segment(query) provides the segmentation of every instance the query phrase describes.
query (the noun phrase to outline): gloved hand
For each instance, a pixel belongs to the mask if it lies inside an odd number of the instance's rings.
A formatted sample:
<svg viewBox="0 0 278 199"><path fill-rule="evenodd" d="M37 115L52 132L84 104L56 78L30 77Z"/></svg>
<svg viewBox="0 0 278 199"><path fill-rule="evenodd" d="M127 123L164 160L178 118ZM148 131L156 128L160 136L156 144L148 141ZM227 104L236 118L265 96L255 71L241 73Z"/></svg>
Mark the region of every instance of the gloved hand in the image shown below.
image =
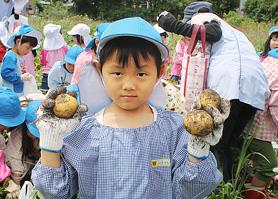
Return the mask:
<svg viewBox="0 0 278 199"><path fill-rule="evenodd" d="M33 76L29 73L25 73L21 75L21 81L30 81L32 77Z"/></svg>
<svg viewBox="0 0 278 199"><path fill-rule="evenodd" d="M81 120L84 113L88 111L88 107L84 104L80 104L77 109L75 113L72 117L68 118L61 118L56 116L53 112L53 107L55 103L55 99L58 95L62 93L66 93L67 87L59 87L49 93L44 101L42 101L37 111L36 112L38 120L36 123L36 127L37 127L40 133L40 148L44 150L55 152L59 152L61 150L63 143L63 134L69 134L72 130ZM69 94L76 98L77 97L76 92L69 91L68 94Z"/></svg>
<svg viewBox="0 0 278 199"><path fill-rule="evenodd" d="M19 197L20 191L20 185L15 184L13 180L10 179L9 182L9 184L7 188L5 189L9 192L6 196L6 199L17 199Z"/></svg>
<svg viewBox="0 0 278 199"><path fill-rule="evenodd" d="M188 152L189 154L197 159L206 159L209 153L210 145L213 146L217 144L222 136L223 126L224 122L228 117L230 113L230 111L231 105L229 101L222 98L221 97L221 101L220 105L222 113L216 108L210 104L207 104L207 109L206 111L212 116L214 124L214 128L212 132L207 135L202 137L193 135L191 134L189 135L188 146ZM197 97L191 108L191 111L196 110L198 110L203 109L202 108L199 97Z"/></svg>

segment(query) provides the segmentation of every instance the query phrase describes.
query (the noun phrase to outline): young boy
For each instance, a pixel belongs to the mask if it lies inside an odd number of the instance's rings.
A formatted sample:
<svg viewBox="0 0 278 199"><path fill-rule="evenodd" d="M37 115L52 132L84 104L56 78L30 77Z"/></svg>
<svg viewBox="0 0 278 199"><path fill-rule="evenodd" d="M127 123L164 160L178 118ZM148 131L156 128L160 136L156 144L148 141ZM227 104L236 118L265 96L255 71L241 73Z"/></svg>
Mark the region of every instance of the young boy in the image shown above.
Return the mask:
<svg viewBox="0 0 278 199"><path fill-rule="evenodd" d="M24 24L21 27L18 32L12 35L8 42L8 46L12 47L12 49L6 53L5 57L4 57L1 69L1 74L3 81L2 86L7 87L14 91L19 97L23 95L24 81L31 81L32 75L26 72L26 67L23 56L28 54L32 49L37 46L38 41L42 36L40 32L35 30L29 26Z"/></svg>
<svg viewBox="0 0 278 199"><path fill-rule="evenodd" d="M156 83L162 75L165 69L164 61L168 56L168 49L162 42L159 34L149 23L137 17L123 19L110 24L104 32L100 40L98 51L99 61L94 60L93 65L97 68L103 79L106 91L113 102L108 106L96 114L85 116L82 120L64 140L63 145L63 133L68 133L77 124L85 109L80 105L72 119L60 119L51 113L51 105L58 94L63 92L59 89L51 92L39 108L37 112L38 117L45 115L36 124L40 132L41 161L33 169L32 177L35 187L47 198L70 198L78 192L79 198L200 198L204 198L221 182L222 176L218 170L215 158L209 151L210 144L216 144L221 136L223 122L229 113L229 109L224 109L224 116L215 108L210 105L209 112L215 120L218 116L222 121L215 122L216 129L206 137L197 137L186 132L183 126L183 116L174 112L155 108L146 102L152 93ZM92 90L87 92L93 92L99 85L92 85ZM227 102L223 100L223 105Z"/></svg>
<svg viewBox="0 0 278 199"><path fill-rule="evenodd" d="M64 58L64 60L55 62L49 73L48 78L48 83L49 91L50 91L58 87L59 86L66 85L70 85L74 70L74 65L76 61L77 56L83 52L83 49L79 46L72 46L67 52Z"/></svg>

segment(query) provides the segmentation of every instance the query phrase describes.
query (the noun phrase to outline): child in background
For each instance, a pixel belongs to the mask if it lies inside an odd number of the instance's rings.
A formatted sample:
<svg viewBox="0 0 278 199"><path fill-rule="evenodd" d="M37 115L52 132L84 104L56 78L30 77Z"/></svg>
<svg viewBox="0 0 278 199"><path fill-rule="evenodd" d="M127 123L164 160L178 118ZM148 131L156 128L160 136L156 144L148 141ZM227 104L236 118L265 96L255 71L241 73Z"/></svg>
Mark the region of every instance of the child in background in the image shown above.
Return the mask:
<svg viewBox="0 0 278 199"><path fill-rule="evenodd" d="M267 57L269 52L276 48L278 48L278 26L276 26L272 27L269 31L269 35L264 45L264 49L263 52L256 53L259 55L261 62L263 62L266 57Z"/></svg>
<svg viewBox="0 0 278 199"><path fill-rule="evenodd" d="M104 23L98 26L94 37L88 44L85 49L77 58L75 63L73 76L71 82L72 85L77 85L79 75L84 65L89 61L96 58L96 52L99 41L100 38L103 32L108 26L111 23Z"/></svg>
<svg viewBox="0 0 278 199"><path fill-rule="evenodd" d="M12 35L8 42L8 44L12 49L7 52L3 60L1 71L1 75L3 80L2 86L7 87L14 91L19 97L23 95L24 81L29 81L33 78L31 74L26 72L26 67L25 62L23 56L28 54L32 49L38 45L38 41L41 37L41 33L35 30L29 26L24 24L20 27L19 32Z"/></svg>
<svg viewBox="0 0 278 199"><path fill-rule="evenodd" d="M0 178L1 180L6 179L9 175L10 177L10 170L6 165L4 162L3 155L3 151L6 147L5 142L5 140L2 134L3 130L7 130L9 131L15 127L23 123L25 119L25 116L23 110L21 109L20 102L18 97L13 91L8 88L4 87L0 87L0 133L1 131L0 138L0 158L1 156L0 163L1 168L0 171ZM9 188L5 189L10 192L17 191L15 192L19 193L19 187L11 180L9 180ZM10 188L14 186L14 189Z"/></svg>
<svg viewBox="0 0 278 199"><path fill-rule="evenodd" d="M6 147L4 151L5 157L5 162L11 170L11 176L14 182L19 185L22 185L21 181L25 176L29 170L29 169L33 167L40 157L39 140L39 132L35 124L30 124L37 119L37 115L35 113L38 107L42 100L36 100L28 103L27 107L23 109L25 113L25 122L21 125L11 131L9 137Z"/></svg>
<svg viewBox="0 0 278 199"><path fill-rule="evenodd" d="M30 51L27 55L23 56L26 66L26 72L31 74L35 78L36 78L34 64L34 57L38 56L37 55L36 50L37 49L40 47L40 39L38 42L38 45ZM15 29L14 33L17 33L19 30L21 26L19 26Z"/></svg>
<svg viewBox="0 0 278 199"><path fill-rule="evenodd" d="M169 41L170 37L168 33L169 32L167 32L156 24L155 26L154 24L154 27L159 33L161 37L162 41L168 49L169 53L169 55L166 60L165 63L166 67L165 71L162 76L162 79L168 79L167 70L167 66L169 63L171 59L171 52L170 47L165 44L166 43Z"/></svg>
<svg viewBox="0 0 278 199"><path fill-rule="evenodd" d="M61 34L61 26L59 25L52 24L48 24L44 26L43 32L45 36L45 38L43 44L43 48L41 52L40 61L41 59L41 64L44 66L42 70L43 74L41 87L40 90L43 91L47 91L49 90L48 83L48 74L55 62L62 60L65 56L68 50L68 47L67 47L63 37Z"/></svg>
<svg viewBox="0 0 278 199"><path fill-rule="evenodd" d="M79 46L74 46L70 48L69 49L65 56L63 60L55 62L52 68L49 73L48 77L48 81L49 91L50 91L58 87L59 86L65 85L69 85L72 79L73 74L74 70L74 65L76 61L77 56L83 52L83 49Z"/></svg>
<svg viewBox="0 0 278 199"><path fill-rule="evenodd" d="M269 90L270 88L271 93L270 97L265 101L265 111L259 110L257 111L251 128L250 135L254 134L256 130L263 126L265 126L257 132L257 133L248 148L253 152L257 152L265 156L267 160L259 155L255 154L253 159L254 173L251 183L244 184L246 189L255 189L251 190L245 190L245 199L251 199L255 198L258 199L262 199L266 198L259 192L253 191L258 190L262 192L267 195L267 198L271 198L265 188L270 178L275 176L275 173L273 172L273 168L277 167L278 163L276 158L276 154L274 150L271 142L278 142L278 114L277 110L278 102L278 48L278 25L269 30L269 36L266 41L263 53L260 59L264 58L262 65L263 68L268 80Z"/></svg>
<svg viewBox="0 0 278 199"><path fill-rule="evenodd" d="M200 138L187 133L182 125L184 117L177 113L154 108L146 102L152 93L155 85L164 72L165 66L164 62L168 55L167 47L162 43L160 35L149 23L137 17L123 19L110 24L102 35L98 49L99 60L94 60L93 65L97 68L103 79L107 93L114 100L110 105L94 115L86 115L79 124L83 112L81 104L72 119L59 119L50 113L49 117L38 121L36 125L40 132L41 161L37 163L32 173L32 179L36 188L47 198L70 198L78 192L80 199L87 198L202 198L210 194L222 180L220 172L216 169L217 165L215 158L209 151L210 144L217 143L220 139L213 137L221 134L221 122L216 124L216 129L207 137ZM52 104L54 99L62 90L58 89L50 93L37 111L38 117L50 110L45 105ZM211 105L208 112L214 111L213 118L219 117L224 120L229 115L229 110L223 107L225 116ZM64 146L62 138L65 132L69 133L76 124L75 128L64 140ZM93 92L98 85L93 85L89 92ZM227 103L223 99L222 104Z"/></svg>
<svg viewBox="0 0 278 199"><path fill-rule="evenodd" d="M85 48L91 40L90 33L90 27L84 24L77 24L77 25L73 27L70 31L66 32L70 35L72 35L72 38L75 43L75 45L82 47L84 50Z"/></svg>

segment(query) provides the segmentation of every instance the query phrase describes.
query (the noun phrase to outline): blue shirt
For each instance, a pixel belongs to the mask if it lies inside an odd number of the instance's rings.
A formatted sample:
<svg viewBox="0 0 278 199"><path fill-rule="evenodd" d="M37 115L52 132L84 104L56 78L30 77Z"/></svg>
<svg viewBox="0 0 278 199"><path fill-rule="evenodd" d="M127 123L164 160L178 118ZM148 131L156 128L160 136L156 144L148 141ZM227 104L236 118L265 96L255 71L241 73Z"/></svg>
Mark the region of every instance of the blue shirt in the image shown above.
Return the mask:
<svg viewBox="0 0 278 199"><path fill-rule="evenodd" d="M2 86L10 88L13 91L20 97L23 95L24 82L22 81L21 80L21 75L25 73L26 71L26 67L25 62L23 57L15 54L14 52L10 51L8 51L5 55L3 59L1 70L2 81Z"/></svg>
<svg viewBox="0 0 278 199"><path fill-rule="evenodd" d="M72 79L73 73L69 72L66 68L65 65L66 64L62 62L64 61L59 61L55 62L50 71L48 77L48 83L49 91L50 91L58 87L66 84L70 84Z"/></svg>
<svg viewBox="0 0 278 199"><path fill-rule="evenodd" d="M79 199L108 198L127 198L131 199L136 198L140 199L147 198L203 198L211 193L222 180L222 175L217 169L217 163L211 151L207 159L195 164L189 162L187 149L188 135L182 124L184 118L180 114L170 111L158 110L157 120L148 126L144 127L129 129L122 129L104 126L97 122L94 116L90 115L84 117L71 134L64 138L64 145L61 152L61 168L53 168L42 165L38 162L32 172L32 179L36 188L48 199L55 198L70 198L79 191Z"/></svg>

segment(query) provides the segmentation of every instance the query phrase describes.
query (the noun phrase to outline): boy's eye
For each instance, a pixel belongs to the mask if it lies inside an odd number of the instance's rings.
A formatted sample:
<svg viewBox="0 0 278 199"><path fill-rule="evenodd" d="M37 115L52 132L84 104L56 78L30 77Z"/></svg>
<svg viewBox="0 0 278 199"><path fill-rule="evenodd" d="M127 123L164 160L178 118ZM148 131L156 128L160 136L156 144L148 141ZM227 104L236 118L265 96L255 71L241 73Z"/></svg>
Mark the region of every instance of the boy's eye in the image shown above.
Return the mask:
<svg viewBox="0 0 278 199"><path fill-rule="evenodd" d="M114 72L113 74L117 76L119 76L123 74L120 72Z"/></svg>
<svg viewBox="0 0 278 199"><path fill-rule="evenodd" d="M145 76L147 74L145 73L138 73L138 76L141 77Z"/></svg>

